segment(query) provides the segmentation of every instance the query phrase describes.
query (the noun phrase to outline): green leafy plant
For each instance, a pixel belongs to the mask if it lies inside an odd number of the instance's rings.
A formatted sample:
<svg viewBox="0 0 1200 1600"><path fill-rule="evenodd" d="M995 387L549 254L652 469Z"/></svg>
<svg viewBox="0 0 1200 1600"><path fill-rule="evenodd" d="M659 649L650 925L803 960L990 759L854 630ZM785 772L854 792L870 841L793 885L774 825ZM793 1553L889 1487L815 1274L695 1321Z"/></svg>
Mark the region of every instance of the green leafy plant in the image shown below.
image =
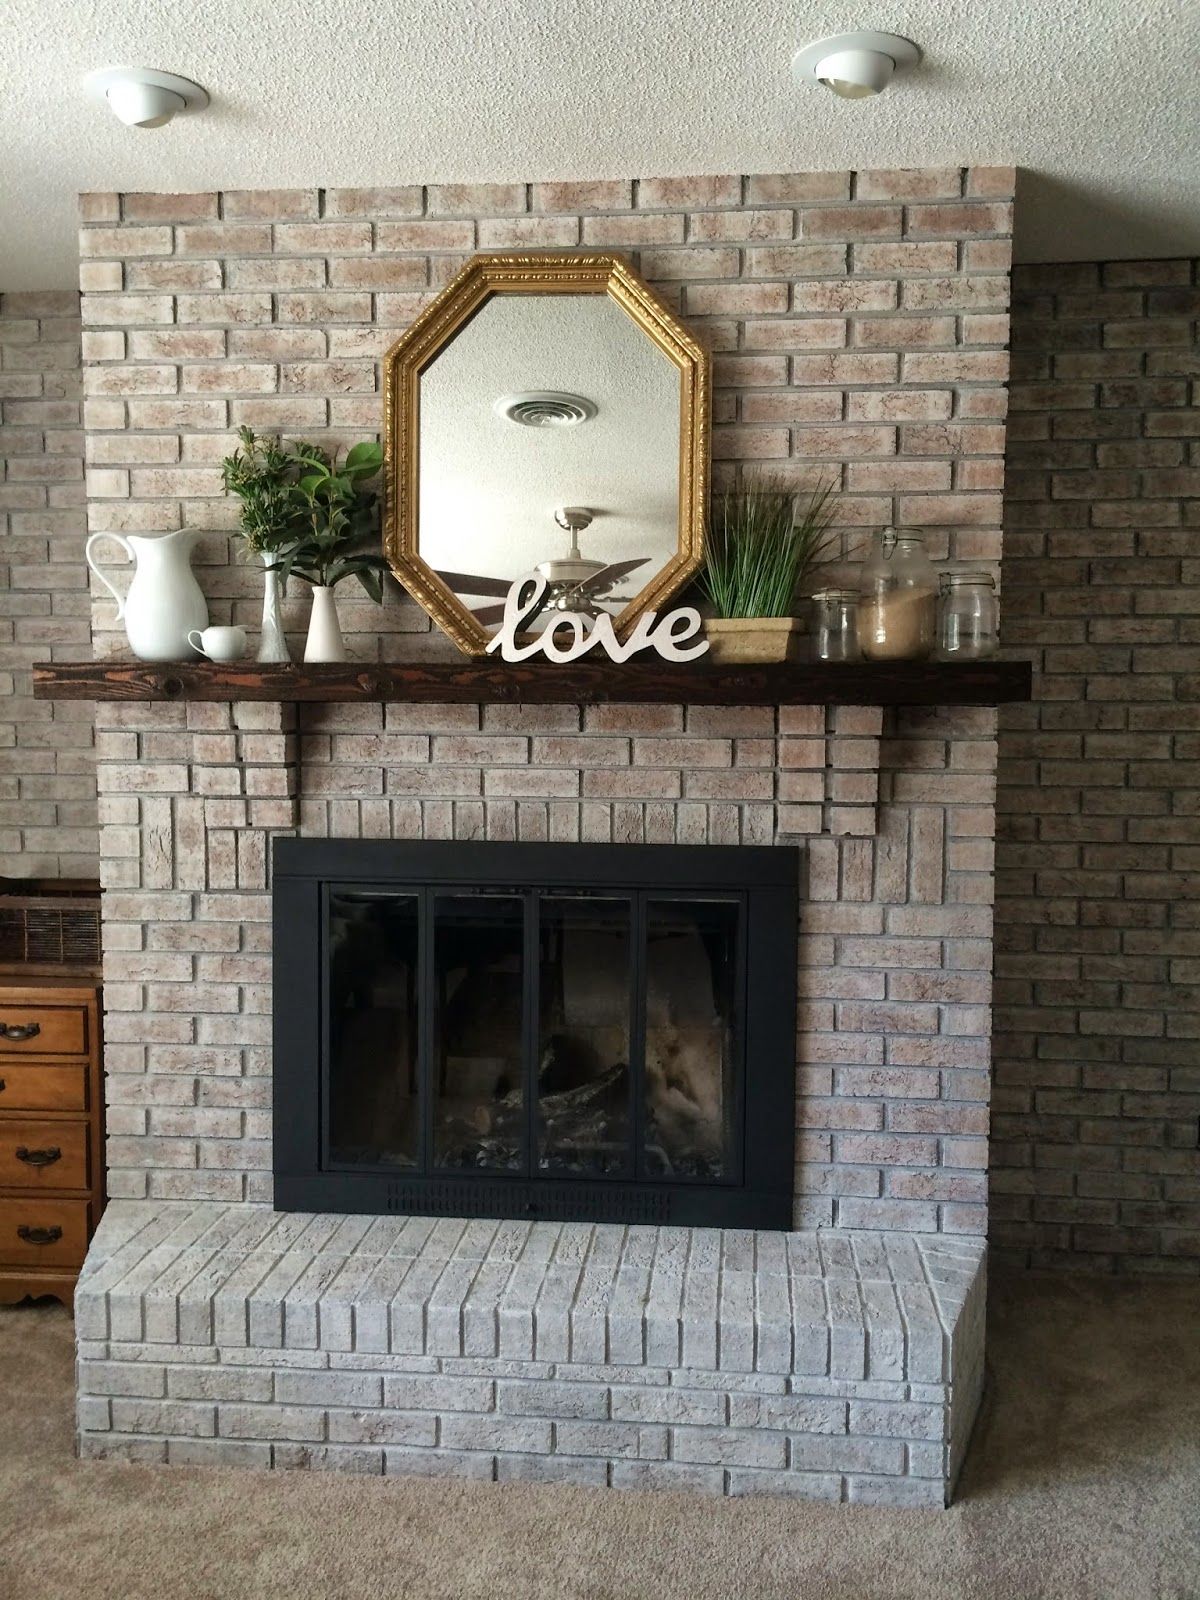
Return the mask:
<svg viewBox="0 0 1200 1600"><path fill-rule="evenodd" d="M278 553L297 537L298 508L294 494L297 472L294 458L276 438L256 435L252 429L244 426L238 430L239 447L222 461L223 486L226 493L237 496L241 503L239 533L247 548L256 555Z"/></svg>
<svg viewBox="0 0 1200 1600"><path fill-rule="evenodd" d="M727 491L710 523L704 568L699 579L700 588L721 619L791 616L798 591L811 571L828 559L835 536L831 530L835 512L829 504L832 485L820 485L801 506L790 491L768 483Z"/></svg>
<svg viewBox="0 0 1200 1600"><path fill-rule="evenodd" d="M369 485L382 469L383 451L376 442L363 442L352 447L340 467L323 449L311 444L297 444L290 456L296 476L290 492L295 515L292 542L282 549L272 568L286 579L293 575L315 586L333 587L348 577L356 577L367 595L378 604L382 601L382 576L389 569L384 558L363 547L377 535L377 491Z"/></svg>

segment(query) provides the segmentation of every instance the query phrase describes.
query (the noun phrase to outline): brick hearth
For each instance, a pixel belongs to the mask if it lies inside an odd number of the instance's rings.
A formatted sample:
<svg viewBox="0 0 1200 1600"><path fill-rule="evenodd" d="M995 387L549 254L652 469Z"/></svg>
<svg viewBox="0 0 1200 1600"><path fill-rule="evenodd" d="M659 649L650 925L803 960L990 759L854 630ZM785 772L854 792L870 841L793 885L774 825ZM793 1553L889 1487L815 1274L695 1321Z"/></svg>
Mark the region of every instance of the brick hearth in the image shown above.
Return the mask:
<svg viewBox="0 0 1200 1600"><path fill-rule="evenodd" d="M81 1448L85 1457L552 1481L921 1505L945 1504L961 1461L982 1384L983 1248L978 1242L880 1233L802 1233L276 1214L259 1207L118 1202L105 1217L77 1295Z"/></svg>

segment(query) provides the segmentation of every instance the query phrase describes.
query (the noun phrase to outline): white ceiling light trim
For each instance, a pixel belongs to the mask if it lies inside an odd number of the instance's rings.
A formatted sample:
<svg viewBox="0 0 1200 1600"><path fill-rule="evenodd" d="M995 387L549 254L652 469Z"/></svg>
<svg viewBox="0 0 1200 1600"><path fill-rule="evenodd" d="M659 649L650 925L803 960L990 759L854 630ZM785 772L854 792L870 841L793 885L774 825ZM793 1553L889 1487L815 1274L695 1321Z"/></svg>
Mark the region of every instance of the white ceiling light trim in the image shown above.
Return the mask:
<svg viewBox="0 0 1200 1600"><path fill-rule="evenodd" d="M843 99L869 98L882 93L896 73L907 71L919 64L922 58L921 48L903 36L869 30L828 37L810 44L795 54L792 61L793 76L801 83L817 82Z"/></svg>
<svg viewBox="0 0 1200 1600"><path fill-rule="evenodd" d="M180 112L204 110L209 104L209 95L200 85L174 74L143 68L113 67L91 72L83 78L84 87L93 97L105 101L120 121L131 127L154 128L166 125Z"/></svg>

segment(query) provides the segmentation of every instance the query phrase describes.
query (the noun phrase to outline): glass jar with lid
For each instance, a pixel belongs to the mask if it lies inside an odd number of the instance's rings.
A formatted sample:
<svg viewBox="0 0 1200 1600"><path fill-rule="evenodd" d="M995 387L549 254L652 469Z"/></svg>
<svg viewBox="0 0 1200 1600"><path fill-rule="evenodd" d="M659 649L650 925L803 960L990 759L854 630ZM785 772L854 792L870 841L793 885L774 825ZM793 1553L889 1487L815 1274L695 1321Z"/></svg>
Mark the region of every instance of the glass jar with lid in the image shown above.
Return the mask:
<svg viewBox="0 0 1200 1600"><path fill-rule="evenodd" d="M943 574L941 584L939 630L939 657L945 660L983 659L995 655L999 646L999 608L992 574L984 570L965 570Z"/></svg>
<svg viewBox="0 0 1200 1600"><path fill-rule="evenodd" d="M862 657L859 646L857 617L859 598L858 590L830 586L812 594L813 614L813 649L816 660L832 662L858 661Z"/></svg>
<svg viewBox="0 0 1200 1600"><path fill-rule="evenodd" d="M888 528L880 531L860 574L858 618L858 636L862 655L868 660L889 661L926 659L933 651L937 637L938 574L926 553L921 533Z"/></svg>

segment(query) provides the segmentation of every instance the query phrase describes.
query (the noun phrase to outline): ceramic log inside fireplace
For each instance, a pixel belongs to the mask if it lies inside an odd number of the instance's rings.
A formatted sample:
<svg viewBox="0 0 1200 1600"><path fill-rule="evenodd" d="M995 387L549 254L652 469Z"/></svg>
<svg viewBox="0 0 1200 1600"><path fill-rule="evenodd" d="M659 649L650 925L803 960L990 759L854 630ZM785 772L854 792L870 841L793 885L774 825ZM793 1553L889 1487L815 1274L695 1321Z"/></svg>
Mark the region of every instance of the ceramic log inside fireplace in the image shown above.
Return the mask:
<svg viewBox="0 0 1200 1600"><path fill-rule="evenodd" d="M797 852L784 848L282 840L274 846L275 1199L281 1209L776 1227L792 1225Z"/></svg>

